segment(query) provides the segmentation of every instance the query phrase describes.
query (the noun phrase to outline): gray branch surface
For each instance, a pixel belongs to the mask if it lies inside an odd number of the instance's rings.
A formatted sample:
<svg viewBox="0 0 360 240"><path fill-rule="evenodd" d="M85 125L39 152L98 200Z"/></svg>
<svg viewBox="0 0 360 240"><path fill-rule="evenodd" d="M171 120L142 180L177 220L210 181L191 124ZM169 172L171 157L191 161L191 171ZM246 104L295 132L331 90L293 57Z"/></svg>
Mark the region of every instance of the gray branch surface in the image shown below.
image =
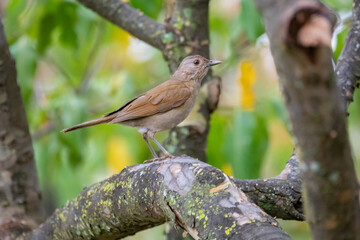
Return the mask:
<svg viewBox="0 0 360 240"><path fill-rule="evenodd" d="M119 0L106 0L102 1L92 0L77 0L81 3L92 10L97 13L104 18L118 26L131 34L135 37L161 50L165 47L163 40L164 35L165 31L165 26L159 23L145 15L140 11L131 7L126 2Z"/></svg>
<svg viewBox="0 0 360 240"><path fill-rule="evenodd" d="M358 0L354 0L353 14L352 19L351 25L348 33L344 47L338 59L335 72L337 77L338 83L341 89L341 95L345 98L347 107L353 101L353 97L356 86L359 84L360 74L360 4Z"/></svg>
<svg viewBox="0 0 360 240"><path fill-rule="evenodd" d="M195 239L290 239L290 237L281 231L276 221L248 199L242 191L238 189L232 180L220 170L193 158L183 156L155 162L128 167L118 174L84 189L78 197L62 208L57 210L50 218L37 229L30 233L24 234L20 239L116 239L131 235L141 230L155 226L169 221L183 228Z"/></svg>
<svg viewBox="0 0 360 240"><path fill-rule="evenodd" d="M302 165L303 186L305 191L306 209L305 207L306 218L310 225L315 239L360 239L360 213L358 183L354 168L346 126L345 110L335 78L331 61L332 55L330 43L333 25L331 12L323 5L317 1L288 1L258 0L256 2L264 17L272 51L291 121L296 141L296 149Z"/></svg>
<svg viewBox="0 0 360 240"><path fill-rule="evenodd" d="M279 176L267 179L258 179L246 180L234 179L235 184L256 204L259 206L271 216L287 220L297 220L301 221L304 220L301 191L301 178L299 174L299 169L297 156L294 153L290 159L289 159L285 168Z"/></svg>
<svg viewBox="0 0 360 240"><path fill-rule="evenodd" d="M31 139L29 132L25 111L17 81L15 62L10 54L3 27L0 19L0 171L0 239L5 239L10 236L15 236L21 232L29 230L42 220L40 208L40 194L38 184Z"/></svg>

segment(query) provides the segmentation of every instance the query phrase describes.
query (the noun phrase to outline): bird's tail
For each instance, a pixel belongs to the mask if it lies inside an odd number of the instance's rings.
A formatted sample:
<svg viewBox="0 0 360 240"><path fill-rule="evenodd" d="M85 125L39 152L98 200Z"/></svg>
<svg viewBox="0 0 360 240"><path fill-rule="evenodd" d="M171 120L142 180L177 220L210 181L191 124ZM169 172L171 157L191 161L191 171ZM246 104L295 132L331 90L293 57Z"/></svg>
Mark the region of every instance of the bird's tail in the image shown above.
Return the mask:
<svg viewBox="0 0 360 240"><path fill-rule="evenodd" d="M109 116L105 116L92 120L81 123L76 125L69 128L63 129L62 132L69 132L78 129L88 127L95 125L96 125L109 122L115 117L111 115Z"/></svg>

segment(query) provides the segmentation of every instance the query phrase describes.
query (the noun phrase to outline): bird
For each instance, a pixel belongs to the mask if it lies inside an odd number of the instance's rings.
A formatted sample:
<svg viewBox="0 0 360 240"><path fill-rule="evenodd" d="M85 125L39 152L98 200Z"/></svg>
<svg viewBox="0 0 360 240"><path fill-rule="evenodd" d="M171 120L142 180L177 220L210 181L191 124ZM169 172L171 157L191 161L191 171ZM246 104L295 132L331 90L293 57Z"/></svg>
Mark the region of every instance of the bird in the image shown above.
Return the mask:
<svg viewBox="0 0 360 240"><path fill-rule="evenodd" d="M71 127L62 130L62 132L69 132L78 129L105 123L110 124L119 124L136 128L141 134L155 160L159 158L149 141L149 137L154 142L163 153L165 157L174 157L155 139L154 135L158 132L170 129L176 126L184 120L190 113L195 103L196 98L199 92L202 80L206 75L210 67L222 63L218 60L210 60L199 55L192 55L183 59L178 68L168 80L164 82L144 93L132 99L116 110L104 115L99 118L81 123Z"/></svg>

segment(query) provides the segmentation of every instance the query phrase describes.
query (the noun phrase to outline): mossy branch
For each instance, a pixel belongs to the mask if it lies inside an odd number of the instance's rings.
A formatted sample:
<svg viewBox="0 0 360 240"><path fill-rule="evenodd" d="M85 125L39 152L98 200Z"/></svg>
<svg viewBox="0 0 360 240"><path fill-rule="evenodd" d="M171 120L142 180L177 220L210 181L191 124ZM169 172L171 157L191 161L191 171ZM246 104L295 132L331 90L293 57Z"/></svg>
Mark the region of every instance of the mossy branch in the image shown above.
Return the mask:
<svg viewBox="0 0 360 240"><path fill-rule="evenodd" d="M77 198L69 202L63 207L55 211L53 215L37 229L20 237L19 239L118 239L166 222L171 222L179 227L184 229L195 239L266 239L270 235L278 239L291 239L281 231L276 220L268 215L260 208L249 200L245 194L237 188L233 181L221 171L207 164L192 158L183 156L145 164L128 167L118 174L84 189Z"/></svg>

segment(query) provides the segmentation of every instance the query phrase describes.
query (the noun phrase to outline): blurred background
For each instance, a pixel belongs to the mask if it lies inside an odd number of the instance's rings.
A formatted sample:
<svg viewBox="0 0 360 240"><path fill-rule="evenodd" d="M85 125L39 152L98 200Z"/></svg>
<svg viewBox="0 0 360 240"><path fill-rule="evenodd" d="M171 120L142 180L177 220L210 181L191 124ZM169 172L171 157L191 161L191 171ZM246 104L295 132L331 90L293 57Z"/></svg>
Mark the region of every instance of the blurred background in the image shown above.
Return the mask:
<svg viewBox="0 0 360 240"><path fill-rule="evenodd" d="M39 178L43 196L48 214L78 194L84 187L101 180L127 166L139 163L151 158L151 154L141 136L135 129L119 125L99 126L65 134L60 133L61 129L102 115L116 109L130 99L167 79L170 75L167 65L159 51L136 39L75 1L53 0L1 0L0 5L7 38L17 65L18 77L32 135ZM222 77L222 93L218 109L212 116L207 150L209 163L238 178L267 178L279 174L292 152L293 144L286 112L284 108L277 77L263 25L251 0L210 0L210 40L211 58L225 61L214 69L215 74ZM338 12L339 22L334 35L333 46L335 63L344 44L351 18L352 0L328 0L324 1ZM355 95L355 102L350 106L349 129L358 174L360 169L360 148L355 144L360 142L360 95L358 90ZM166 0L129 0L130 4L160 22L164 21ZM279 220L282 228L295 239L311 239L306 223ZM126 239L163 239L164 225L137 234ZM166 139L167 132L157 134L158 141Z"/></svg>

